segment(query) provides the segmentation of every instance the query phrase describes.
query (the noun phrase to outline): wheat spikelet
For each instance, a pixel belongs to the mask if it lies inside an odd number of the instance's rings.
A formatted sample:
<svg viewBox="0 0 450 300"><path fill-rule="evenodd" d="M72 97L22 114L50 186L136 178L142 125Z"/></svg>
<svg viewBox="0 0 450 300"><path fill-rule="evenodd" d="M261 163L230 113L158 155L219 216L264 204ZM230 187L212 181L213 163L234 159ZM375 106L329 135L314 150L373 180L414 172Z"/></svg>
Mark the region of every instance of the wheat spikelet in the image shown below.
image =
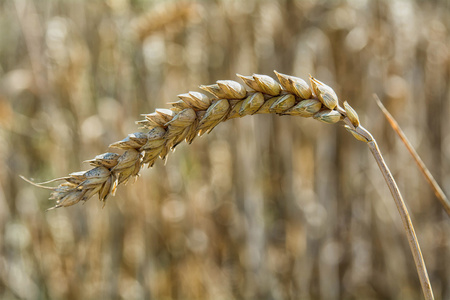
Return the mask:
<svg viewBox="0 0 450 300"><path fill-rule="evenodd" d="M302 79L275 72L280 82L268 76L255 74L251 76L238 75L248 87L248 90L238 82L230 80L220 80L215 84L199 87L215 96L210 97L196 91L178 95L179 100L171 103L171 109L156 109L153 113L143 115L146 119L135 122L147 131L129 134L124 140L113 143L110 147L124 150L124 154L105 153L87 161L93 166L91 170L73 173L66 177L57 178L65 181L53 190L50 199L57 200L54 208L71 206L81 201L86 201L97 193L103 203L110 194L114 195L118 186L137 176L144 164L151 168L158 158L165 159L169 152L184 140L190 144L196 137L212 131L218 124L227 120L248 115L273 113L283 115L310 117L326 123L334 123L344 120L349 131L358 139L366 142L373 139L365 130L361 130L356 112L345 102L344 109L339 106L338 99L332 88L310 76L311 87Z"/></svg>

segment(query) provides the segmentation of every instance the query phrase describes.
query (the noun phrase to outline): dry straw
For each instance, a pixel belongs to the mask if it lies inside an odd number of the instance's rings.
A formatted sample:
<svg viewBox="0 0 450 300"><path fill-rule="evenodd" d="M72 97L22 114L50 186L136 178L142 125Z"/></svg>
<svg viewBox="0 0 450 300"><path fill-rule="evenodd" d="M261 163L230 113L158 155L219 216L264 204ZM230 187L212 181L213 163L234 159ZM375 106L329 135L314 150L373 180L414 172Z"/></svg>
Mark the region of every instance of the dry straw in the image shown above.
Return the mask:
<svg viewBox="0 0 450 300"><path fill-rule="evenodd" d="M424 294L426 299L434 299L426 268L415 232L407 209L395 181L384 160L375 140L369 132L361 126L357 113L346 101L340 106L337 95L331 87L310 76L309 80L311 87L303 79L275 72L279 82L268 76L255 74L251 76L238 75L251 90L249 91L237 81L221 80L212 85L200 86L201 89L215 95L212 98L199 92L194 92L178 95L179 100L171 103L171 109L158 109L153 113L144 115L145 119L137 122L146 131L133 133L124 139L110 145L110 147L124 150L123 154L105 153L87 161L93 166L91 170L73 173L51 181L64 180L58 187L47 187L40 184L36 185L54 190L50 198L56 200L56 205L51 208L67 207L88 199L97 194L104 203L109 195L114 195L118 186L137 176L141 168L145 165L151 167L158 158L165 159L170 151L183 141L190 143L198 136L211 132L219 123L248 115L273 113L281 115L308 117L330 124L342 121L349 132L357 139L366 143L374 156L393 196L403 222Z"/></svg>
<svg viewBox="0 0 450 300"><path fill-rule="evenodd" d="M450 202L444 192L428 169L425 164L408 139L394 118L385 107L376 95L374 95L376 101L379 107L385 116L388 122L399 137L411 155L430 186L446 212L450 217Z"/></svg>

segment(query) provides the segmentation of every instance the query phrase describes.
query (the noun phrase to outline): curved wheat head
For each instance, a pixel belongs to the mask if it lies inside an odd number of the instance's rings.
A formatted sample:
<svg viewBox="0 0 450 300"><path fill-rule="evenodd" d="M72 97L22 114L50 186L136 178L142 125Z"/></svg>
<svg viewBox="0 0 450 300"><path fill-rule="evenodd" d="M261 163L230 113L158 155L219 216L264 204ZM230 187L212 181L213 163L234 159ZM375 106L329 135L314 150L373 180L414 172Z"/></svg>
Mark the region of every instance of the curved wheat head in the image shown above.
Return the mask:
<svg viewBox="0 0 450 300"><path fill-rule="evenodd" d="M219 80L216 84L200 86L201 89L211 93L214 98L198 92L194 92L178 95L179 100L171 103L171 109L156 109L154 113L143 115L145 119L137 122L145 132L137 132L130 134L123 140L113 143L109 147L125 150L122 155L110 152L101 154L87 161L94 167L90 170L72 173L68 176L55 179L46 183L61 180L65 181L56 187L45 187L53 190L50 199L56 200L56 205L50 209L69 206L89 199L96 194L104 203L109 195L114 195L118 186L137 176L144 165L151 167L158 158L165 159L170 151L183 141L190 143L198 136L211 132L219 123L248 115L273 113L283 115L310 117L325 123L336 123L342 120L346 123L345 127L359 140L367 142L372 140L372 136L360 126L358 116L348 103L344 102L344 109L339 106L338 98L332 88L310 76L311 87L302 79L276 72L279 83L269 76L256 74L249 76L236 75L247 85L248 89L236 81L228 80Z"/></svg>
<svg viewBox="0 0 450 300"><path fill-rule="evenodd" d="M198 136L211 132L218 124L227 120L248 115L273 113L281 115L308 117L330 124L343 121L347 130L357 139L366 143L374 156L390 190L400 214L415 262L425 299L434 299L426 268L415 232L407 209L393 177L383 158L375 140L369 132L361 126L357 113L346 101L340 106L337 95L331 87L310 76L310 87L303 79L275 72L279 82L268 76L255 74L251 76L238 75L249 89L234 80L220 80L213 84L199 87L214 96L212 98L196 91L178 95L180 100L171 103L171 109L158 109L153 113L144 115L145 119L137 122L145 132L138 132L130 134L123 140L113 143L110 147L124 150L124 154L105 153L87 161L94 167L90 170L72 173L65 177L55 179L45 183L37 184L24 179L35 185L53 190L50 197L57 202L51 209L70 206L82 201L86 201L96 194L104 204L110 194L114 195L118 186L136 176L144 165L151 167L158 158L165 159L170 151L183 141L190 143ZM49 187L44 184L61 180L65 181L56 187Z"/></svg>
<svg viewBox="0 0 450 300"><path fill-rule="evenodd" d="M56 205L50 209L70 206L82 201L86 201L96 194L103 203L110 194L114 195L118 186L136 176L144 165L151 167L158 158L165 159L170 151L183 141L190 143L198 136L211 132L218 124L227 120L248 115L273 113L283 115L310 117L326 123L336 123L344 120L347 129L358 139L366 142L372 140L370 134L361 127L356 113L345 101L343 109L338 102L338 98L332 88L310 76L311 87L302 79L276 72L279 83L269 76L255 74L251 76L236 75L247 85L248 89L236 81L228 80L219 80L216 84L199 87L215 96L211 97L196 91L178 95L179 100L171 103L171 109L156 109L154 113L143 115L146 119L136 122L146 131L129 134L124 140L113 143L109 147L125 150L123 154L109 152L101 154L88 162L94 167L90 170L72 173L65 177L58 178L46 183L61 180L65 181L56 187L45 187L53 190L50 198L56 200Z"/></svg>

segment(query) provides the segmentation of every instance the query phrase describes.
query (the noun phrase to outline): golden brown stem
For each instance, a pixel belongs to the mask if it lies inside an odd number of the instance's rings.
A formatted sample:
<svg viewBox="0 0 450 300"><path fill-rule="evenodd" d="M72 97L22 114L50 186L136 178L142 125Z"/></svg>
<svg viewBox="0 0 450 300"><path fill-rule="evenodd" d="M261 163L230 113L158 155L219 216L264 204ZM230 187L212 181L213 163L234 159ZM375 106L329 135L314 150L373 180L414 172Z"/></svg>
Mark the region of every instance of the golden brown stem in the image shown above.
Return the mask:
<svg viewBox="0 0 450 300"><path fill-rule="evenodd" d="M385 107L376 95L374 96L379 107L385 116L391 126L398 135L415 161L423 175L424 175L429 184L432 188L436 196L444 208L447 214L450 216L450 202L443 191L430 172L412 145L409 141L404 133L396 121L393 117Z"/></svg>

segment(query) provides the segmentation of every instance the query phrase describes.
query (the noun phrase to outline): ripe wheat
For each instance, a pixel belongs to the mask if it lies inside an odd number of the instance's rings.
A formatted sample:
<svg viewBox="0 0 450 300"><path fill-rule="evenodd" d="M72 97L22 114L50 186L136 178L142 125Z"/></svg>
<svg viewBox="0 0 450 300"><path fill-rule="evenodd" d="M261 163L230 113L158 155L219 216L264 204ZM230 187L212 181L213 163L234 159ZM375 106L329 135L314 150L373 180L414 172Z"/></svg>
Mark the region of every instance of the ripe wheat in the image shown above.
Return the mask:
<svg viewBox="0 0 450 300"><path fill-rule="evenodd" d="M97 194L103 203L109 195L114 195L118 186L136 176L144 165L151 167L158 158L165 159L170 151L184 140L190 144L196 137L212 131L218 124L227 120L248 115L273 113L283 115L311 117L326 123L335 123L342 120L347 121L346 128L359 140L368 141L372 139L370 135L360 128L357 113L345 102L344 109L340 107L335 92L328 86L310 76L311 89L304 80L275 72L280 83L267 75L239 76L251 90L250 92L242 85L235 81L221 80L212 85L199 86L215 96L210 97L198 92L194 92L178 95L180 100L171 103L171 109L158 109L153 113L144 115L146 119L135 122L147 131L129 134L124 140L113 143L109 147L125 150L122 155L110 152L99 155L88 161L94 168L87 171L71 173L70 176L54 179L66 181L53 189L51 196L57 202L54 208L71 206L81 201L86 201Z"/></svg>
<svg viewBox="0 0 450 300"><path fill-rule="evenodd" d="M383 158L375 140L369 132L361 126L357 113L347 102L340 106L337 95L331 87L310 76L310 86L302 79L276 72L279 82L268 76L255 74L251 76L238 75L250 89L250 91L238 82L230 80L221 80L212 85L201 86L199 87L215 96L211 98L197 91L179 95L180 100L171 103L171 109L158 109L153 113L144 115L145 119L137 122L147 132L138 132L130 134L123 140L113 143L110 147L125 150L123 154L105 153L87 161L93 166L91 170L73 173L66 177L58 178L47 183L59 180L65 181L57 187L47 187L40 184L35 185L52 189L51 198L57 201L54 208L71 206L81 201L86 201L97 194L104 203L110 194L114 195L118 186L137 176L141 168L145 165L151 167L158 158L165 159L170 151L184 140L190 144L196 137L212 131L218 124L227 120L248 115L273 113L281 115L308 117L330 124L343 121L347 130L357 139L366 143L374 156L393 196L402 219L414 259L424 295L426 299L434 299L426 268L419 245L408 211L392 175Z"/></svg>

